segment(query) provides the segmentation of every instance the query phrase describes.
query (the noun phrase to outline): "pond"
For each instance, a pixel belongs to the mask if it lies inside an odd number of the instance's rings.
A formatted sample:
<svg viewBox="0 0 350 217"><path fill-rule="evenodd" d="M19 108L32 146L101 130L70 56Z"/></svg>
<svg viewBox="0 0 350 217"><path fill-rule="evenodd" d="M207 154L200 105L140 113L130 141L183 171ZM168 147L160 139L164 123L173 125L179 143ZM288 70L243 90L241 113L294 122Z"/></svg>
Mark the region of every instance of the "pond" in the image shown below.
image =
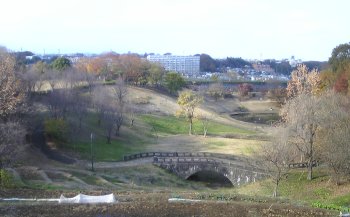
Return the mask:
<svg viewBox="0 0 350 217"><path fill-rule="evenodd" d="M241 112L236 112L238 113L233 113L229 115L234 119L241 121L252 123L262 124L266 124L270 125L280 120L280 116L276 113L259 113Z"/></svg>

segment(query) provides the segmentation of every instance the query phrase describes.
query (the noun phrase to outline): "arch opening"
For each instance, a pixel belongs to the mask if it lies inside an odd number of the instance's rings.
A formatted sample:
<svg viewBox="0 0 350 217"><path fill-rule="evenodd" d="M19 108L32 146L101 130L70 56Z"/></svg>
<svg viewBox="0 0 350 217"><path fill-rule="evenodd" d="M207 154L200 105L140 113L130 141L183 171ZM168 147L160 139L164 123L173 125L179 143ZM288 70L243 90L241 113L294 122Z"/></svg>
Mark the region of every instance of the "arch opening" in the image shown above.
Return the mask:
<svg viewBox="0 0 350 217"><path fill-rule="evenodd" d="M205 170L201 171L199 171L191 175L187 178L187 180L192 181L200 182L204 183L207 187L215 188L222 187L233 187L233 185L231 181L226 177L222 174L219 173L215 171Z"/></svg>

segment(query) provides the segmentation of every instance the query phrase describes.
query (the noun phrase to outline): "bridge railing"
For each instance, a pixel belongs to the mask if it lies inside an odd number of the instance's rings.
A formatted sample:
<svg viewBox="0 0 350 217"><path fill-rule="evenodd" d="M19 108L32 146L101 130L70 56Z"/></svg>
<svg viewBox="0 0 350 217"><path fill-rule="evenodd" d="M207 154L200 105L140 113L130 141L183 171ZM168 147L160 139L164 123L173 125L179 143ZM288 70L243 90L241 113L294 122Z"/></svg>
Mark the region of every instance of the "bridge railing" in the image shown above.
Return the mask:
<svg viewBox="0 0 350 217"><path fill-rule="evenodd" d="M223 161L219 161L212 158L207 158L199 157L201 158L195 157L177 157L173 158L169 157L156 157L156 155L153 159L153 163L224 163Z"/></svg>
<svg viewBox="0 0 350 217"><path fill-rule="evenodd" d="M288 165L290 168L304 168L308 167L308 163L306 162L302 162L298 163L292 163ZM318 162L314 161L312 164L313 167L317 167L319 165Z"/></svg>
<svg viewBox="0 0 350 217"><path fill-rule="evenodd" d="M122 160L126 161L133 160L141 158L158 157L202 157L220 158L230 160L236 160L240 159L240 157L228 154L215 153L205 152L142 152L144 153L139 153L128 155L124 155Z"/></svg>
<svg viewBox="0 0 350 217"><path fill-rule="evenodd" d="M156 157L159 161L155 162L155 158L153 160L154 163L171 162L185 163L188 162L203 162L227 164L227 162L224 162L213 159L213 158L229 160L237 161L237 160L242 162L247 161L245 158L233 155L227 154L218 153L202 152L144 152L128 155L124 155L123 158L124 161L128 161L143 158ZM291 168L305 168L309 165L305 162L301 162L299 163L292 163L288 165ZM313 166L318 166L318 162L313 162Z"/></svg>

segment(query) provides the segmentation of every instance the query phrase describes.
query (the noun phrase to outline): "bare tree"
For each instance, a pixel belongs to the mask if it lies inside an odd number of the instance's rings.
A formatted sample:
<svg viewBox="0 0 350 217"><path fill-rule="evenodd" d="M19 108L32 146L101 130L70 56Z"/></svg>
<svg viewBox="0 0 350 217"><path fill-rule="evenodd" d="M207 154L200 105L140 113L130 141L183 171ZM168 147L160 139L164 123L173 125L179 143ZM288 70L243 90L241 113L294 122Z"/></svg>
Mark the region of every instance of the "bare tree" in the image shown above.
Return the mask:
<svg viewBox="0 0 350 217"><path fill-rule="evenodd" d="M55 89L49 93L46 99L47 99L47 103L49 112L50 112L51 118L58 119L62 118L65 119L67 115L67 114L72 107L72 104L75 103L73 97L72 91L68 89Z"/></svg>
<svg viewBox="0 0 350 217"><path fill-rule="evenodd" d="M102 118L102 126L104 127L106 134L107 143L110 144L111 144L111 141L113 130L115 127L115 118L116 118L114 109L110 107L105 107L103 111Z"/></svg>
<svg viewBox="0 0 350 217"><path fill-rule="evenodd" d="M50 69L52 70L47 70L44 75L44 77L45 81L49 84L52 91L53 91L58 88L58 81L59 75L57 71Z"/></svg>
<svg viewBox="0 0 350 217"><path fill-rule="evenodd" d="M222 83L221 82L218 82L210 84L208 90L208 94L216 100L214 101L218 101L218 99L222 98L224 94L224 87Z"/></svg>
<svg viewBox="0 0 350 217"><path fill-rule="evenodd" d="M120 127L122 126L124 119L124 112L126 105L127 87L123 81L122 79L118 79L116 83L113 87L112 89L115 102L115 122L116 128L115 135L118 136L119 136L120 131Z"/></svg>
<svg viewBox="0 0 350 217"><path fill-rule="evenodd" d="M130 122L130 128L132 128L134 126L136 114L137 112L137 108L135 108L135 105L130 103L128 103L127 107L126 111L127 109L128 118Z"/></svg>
<svg viewBox="0 0 350 217"><path fill-rule="evenodd" d="M81 89L74 89L71 94L70 101L71 101L70 103L71 109L74 115L78 120L78 127L80 131L82 127L82 121L85 116L86 118L87 113L87 109L89 102L88 98L84 96L83 95L80 90Z"/></svg>
<svg viewBox="0 0 350 217"><path fill-rule="evenodd" d="M210 120L214 118L214 115L212 114L210 115L202 113L202 114L199 115L199 120L201 121L203 129L203 136L206 137L207 135L208 129L210 124Z"/></svg>
<svg viewBox="0 0 350 217"><path fill-rule="evenodd" d="M289 142L289 130L282 126L278 126L275 130L272 142L264 144L259 151L255 153L254 159L256 159L256 164L259 165L259 168L264 168L265 172L270 176L274 184L273 197L278 197L278 188L282 180L287 177L287 175L290 169L289 165L295 160L296 156L296 151L293 146Z"/></svg>
<svg viewBox="0 0 350 217"><path fill-rule="evenodd" d="M333 180L336 184L340 184L342 176L343 177L349 176L350 172L350 151L349 147L350 133L350 115L349 117L350 102L349 98L343 95L332 92L330 92L323 95L321 99L322 105L319 109L322 114L322 124L317 141L318 143L318 147L319 157L321 161L327 163L330 168L330 174Z"/></svg>
<svg viewBox="0 0 350 217"><path fill-rule="evenodd" d="M39 79L40 75L36 73L36 72L32 70L29 70L21 74L21 77L23 82L24 88L27 94L27 96L32 96L32 93L34 93L36 89L36 84Z"/></svg>
<svg viewBox="0 0 350 217"><path fill-rule="evenodd" d="M294 144L303 155L306 159L308 166L308 172L307 179L310 180L312 179L314 160L315 162L315 151L316 151L315 147L316 143L317 133L322 123L322 115L320 111L320 98L314 95L308 94L301 94L289 100L288 100L281 110L281 115L285 123L288 127L290 131L289 135L291 144Z"/></svg>
<svg viewBox="0 0 350 217"><path fill-rule="evenodd" d="M90 73L85 72L81 72L81 73L83 77L83 81L86 83L90 96L92 96L93 92L93 88L96 81L96 76Z"/></svg>
<svg viewBox="0 0 350 217"><path fill-rule="evenodd" d="M112 91L109 88L101 86L97 86L94 90L93 95L93 100L92 100L98 116L98 122L99 126L103 128L105 130L106 134L107 143L110 144L111 142L112 134L114 129L116 129L117 123L121 120L118 118L120 118L116 105L115 101L113 101L114 97L114 95L112 95Z"/></svg>
<svg viewBox="0 0 350 217"><path fill-rule="evenodd" d="M104 113L106 109L107 105L111 100L110 99L110 94L106 88L107 87L100 86L96 86L93 90L92 99L92 103L97 114L97 122L100 127L101 125Z"/></svg>
<svg viewBox="0 0 350 217"><path fill-rule="evenodd" d="M10 122L4 123L0 123L0 169L4 167L9 165L14 162L16 158L21 152L25 147L25 143L24 139L25 129L21 124L17 122L12 121Z"/></svg>

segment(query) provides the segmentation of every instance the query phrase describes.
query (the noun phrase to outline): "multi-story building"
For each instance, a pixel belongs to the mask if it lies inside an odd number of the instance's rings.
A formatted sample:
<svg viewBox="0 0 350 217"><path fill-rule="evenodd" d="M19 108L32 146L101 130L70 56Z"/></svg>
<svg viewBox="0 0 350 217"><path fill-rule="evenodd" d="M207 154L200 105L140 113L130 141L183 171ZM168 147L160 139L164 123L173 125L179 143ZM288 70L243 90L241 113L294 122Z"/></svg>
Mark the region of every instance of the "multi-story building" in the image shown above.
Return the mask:
<svg viewBox="0 0 350 217"><path fill-rule="evenodd" d="M156 62L162 65L166 70L173 71L184 74L189 76L198 75L200 71L200 57L198 56L184 56L164 55L148 55L147 58L150 62Z"/></svg>

